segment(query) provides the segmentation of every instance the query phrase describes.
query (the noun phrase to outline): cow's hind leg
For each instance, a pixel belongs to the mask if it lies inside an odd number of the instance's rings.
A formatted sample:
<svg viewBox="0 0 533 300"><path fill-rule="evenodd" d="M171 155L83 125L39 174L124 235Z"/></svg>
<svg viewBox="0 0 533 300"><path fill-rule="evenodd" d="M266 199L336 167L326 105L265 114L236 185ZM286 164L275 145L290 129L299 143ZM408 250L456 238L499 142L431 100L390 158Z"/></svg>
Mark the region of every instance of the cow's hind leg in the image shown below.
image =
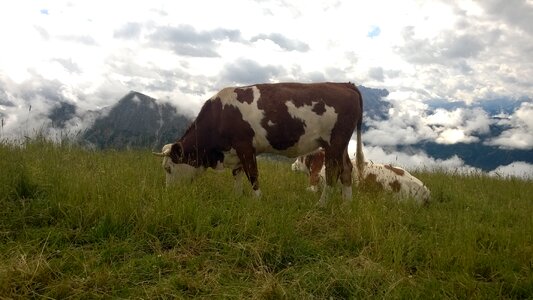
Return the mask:
<svg viewBox="0 0 533 300"><path fill-rule="evenodd" d="M344 200L351 201L352 199L352 173L353 167L348 154L347 149L345 149L343 153L342 160L342 168L340 178L342 185L342 196Z"/></svg>
<svg viewBox="0 0 533 300"><path fill-rule="evenodd" d="M340 155L331 155L333 154L326 149L325 156L325 162L326 184L322 192L318 205L321 206L325 206L336 183L338 181L341 169L342 160Z"/></svg>

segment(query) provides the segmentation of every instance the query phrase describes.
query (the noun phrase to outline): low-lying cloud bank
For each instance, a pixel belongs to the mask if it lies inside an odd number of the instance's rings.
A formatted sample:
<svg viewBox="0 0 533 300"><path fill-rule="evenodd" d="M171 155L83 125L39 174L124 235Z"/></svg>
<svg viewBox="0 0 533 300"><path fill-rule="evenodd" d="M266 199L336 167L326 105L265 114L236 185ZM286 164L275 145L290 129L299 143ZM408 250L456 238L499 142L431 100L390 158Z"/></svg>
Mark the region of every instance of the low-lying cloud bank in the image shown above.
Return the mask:
<svg viewBox="0 0 533 300"><path fill-rule="evenodd" d="M517 149L524 150L533 149L533 102L529 99L523 99L519 107L512 112L496 114L483 108L483 102L467 105L463 105L451 103L447 103L450 107L431 107L425 103L404 98L400 95L392 93L388 100L391 104L388 114L388 119L376 120L366 117L365 122L369 127L364 136L365 143L378 146L410 145L426 141L433 141L439 144L449 145L459 143L476 143L481 142L486 145L498 147L504 149ZM501 132L495 133L497 135L491 136L491 126L502 128Z"/></svg>
<svg viewBox="0 0 533 300"><path fill-rule="evenodd" d="M499 167L489 172L483 172L481 169L466 165L462 159L455 155L446 159L438 159L431 157L422 151L411 154L395 151L385 151L382 147L376 146L365 146L364 149L365 160L377 163L390 164L402 167L411 171L441 171L463 175L484 174L506 178L511 177L515 177L528 180L533 180L533 165L525 162L514 162L508 165ZM356 143L353 139L349 144L348 151L351 157L355 158Z"/></svg>

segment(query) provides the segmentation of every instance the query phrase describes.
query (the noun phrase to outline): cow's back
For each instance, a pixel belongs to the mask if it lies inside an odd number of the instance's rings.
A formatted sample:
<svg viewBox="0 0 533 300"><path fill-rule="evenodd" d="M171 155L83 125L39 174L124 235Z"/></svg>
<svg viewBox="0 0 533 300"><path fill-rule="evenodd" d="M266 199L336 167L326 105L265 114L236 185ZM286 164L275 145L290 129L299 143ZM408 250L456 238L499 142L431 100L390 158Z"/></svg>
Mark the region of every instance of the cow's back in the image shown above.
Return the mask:
<svg viewBox="0 0 533 300"><path fill-rule="evenodd" d="M348 142L355 128L356 124L362 117L362 100L357 89L353 84L343 83L320 83L312 84L290 83L261 84L244 87L226 88L213 97L210 101L220 101L222 105L222 119L232 119L226 121L222 120L222 135L235 135L235 132L243 131L243 139L251 139L257 153L267 152L280 154L291 157L311 152L321 146L325 147L329 145L332 135L342 136ZM236 110L240 113L241 119L236 118Z"/></svg>

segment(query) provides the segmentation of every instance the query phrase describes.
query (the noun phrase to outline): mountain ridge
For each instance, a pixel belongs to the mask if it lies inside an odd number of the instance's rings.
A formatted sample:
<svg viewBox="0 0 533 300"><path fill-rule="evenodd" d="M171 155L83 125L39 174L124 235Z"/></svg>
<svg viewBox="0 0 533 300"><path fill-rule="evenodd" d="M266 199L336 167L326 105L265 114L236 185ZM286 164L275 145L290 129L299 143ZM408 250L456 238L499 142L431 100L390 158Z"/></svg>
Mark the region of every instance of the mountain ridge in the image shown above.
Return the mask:
<svg viewBox="0 0 533 300"><path fill-rule="evenodd" d="M82 136L82 140L92 146L100 149L109 148L121 149L126 148L148 148L155 149L159 148L164 144L177 139L181 136L192 120L188 117L182 114L178 113L177 108L168 103L160 103L155 99L139 92L131 91L120 99L116 104L112 106L107 115L97 118L92 126L88 128Z"/></svg>
<svg viewBox="0 0 533 300"><path fill-rule="evenodd" d="M91 111L92 124L88 127L80 137L81 143L95 149L116 149L149 148L156 151L161 149L162 145L175 141L182 135L194 119L178 112L177 108L169 103L162 103L151 97L136 91L130 91L115 104L99 111ZM407 153L423 151L432 157L440 159L447 159L455 155L462 159L465 164L487 171L491 170L501 165L506 165L515 161L522 161L533 164L532 150L510 150L484 144L485 140L502 132L505 128L499 125L492 124L488 133L479 136L479 142L469 143L460 143L449 145L437 143L433 141L425 141L408 145L399 145L384 148L385 152L401 151ZM385 99L390 93L385 89L377 89L358 86L363 96L365 119L385 120L389 118L388 112L391 107L391 103ZM53 123L57 126L65 123L69 117L76 113L76 108L70 105L62 105L55 110ZM363 142L364 140L364 133L369 127L364 122L363 131ZM62 113L68 115L63 117Z"/></svg>

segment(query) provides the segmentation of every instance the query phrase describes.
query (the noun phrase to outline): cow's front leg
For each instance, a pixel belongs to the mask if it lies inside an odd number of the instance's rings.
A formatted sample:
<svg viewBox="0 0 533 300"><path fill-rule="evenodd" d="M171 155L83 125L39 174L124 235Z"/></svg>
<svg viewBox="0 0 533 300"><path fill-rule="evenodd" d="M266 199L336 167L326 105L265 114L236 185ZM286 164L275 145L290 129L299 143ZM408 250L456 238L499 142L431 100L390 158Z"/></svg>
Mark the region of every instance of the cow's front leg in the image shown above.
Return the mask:
<svg viewBox="0 0 533 300"><path fill-rule="evenodd" d="M251 184L254 194L257 198L261 196L261 191L259 187L258 174L257 164L255 152L253 148L254 147L250 148L246 147L243 151L236 151L242 164L243 169L248 179Z"/></svg>
<svg viewBox="0 0 533 300"><path fill-rule="evenodd" d="M243 185L242 181L243 175L243 171L242 167L238 167L238 168L232 170L232 174L234 178L234 194L238 196L241 196L243 192Z"/></svg>

